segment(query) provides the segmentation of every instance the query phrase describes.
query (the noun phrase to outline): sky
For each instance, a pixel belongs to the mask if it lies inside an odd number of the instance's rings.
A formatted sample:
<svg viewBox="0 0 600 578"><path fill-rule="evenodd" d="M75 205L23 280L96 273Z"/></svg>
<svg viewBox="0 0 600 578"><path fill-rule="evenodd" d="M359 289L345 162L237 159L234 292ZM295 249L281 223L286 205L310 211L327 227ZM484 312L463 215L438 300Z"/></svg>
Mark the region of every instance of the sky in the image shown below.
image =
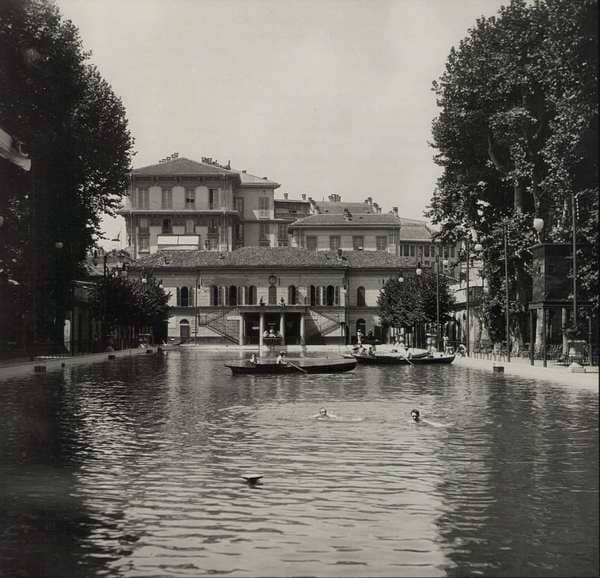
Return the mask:
<svg viewBox="0 0 600 578"><path fill-rule="evenodd" d="M441 170L433 162L434 149L430 148L431 124L438 112L430 83L442 74L450 48L457 45L479 16L493 16L506 1L495 0L55 0L63 15L79 28L85 49L92 52L91 60L124 103L135 144L134 168L151 164L172 153L199 161L204 155L282 184L275 194L288 192L293 199L305 193L319 201L336 192L346 201L362 201L370 195L387 211L398 205L401 217L422 218ZM104 220L106 236L125 238L124 223L121 218Z"/></svg>

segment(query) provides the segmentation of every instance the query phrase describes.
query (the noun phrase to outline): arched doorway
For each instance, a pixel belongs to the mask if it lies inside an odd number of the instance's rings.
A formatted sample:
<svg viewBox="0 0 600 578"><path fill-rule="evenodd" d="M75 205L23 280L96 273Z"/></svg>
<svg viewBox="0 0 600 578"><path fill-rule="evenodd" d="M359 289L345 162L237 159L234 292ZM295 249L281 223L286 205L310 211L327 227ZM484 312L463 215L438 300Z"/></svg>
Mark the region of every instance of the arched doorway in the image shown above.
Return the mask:
<svg viewBox="0 0 600 578"><path fill-rule="evenodd" d="M329 306L333 306L335 302L335 290L334 286L329 285L326 289L326 305Z"/></svg>
<svg viewBox="0 0 600 578"><path fill-rule="evenodd" d="M362 334L363 338L366 337L366 323L364 319L361 318L356 321L356 331L357 335L359 330Z"/></svg>
<svg viewBox="0 0 600 578"><path fill-rule="evenodd" d="M189 340L190 336L190 325L188 320L183 318L180 322L180 337L182 341L185 341Z"/></svg>
<svg viewBox="0 0 600 578"><path fill-rule="evenodd" d="M288 287L288 303L291 305L296 305L297 295L296 286L292 285Z"/></svg>
<svg viewBox="0 0 600 578"><path fill-rule="evenodd" d="M268 304L273 305L277 304L277 288L274 286L269 286L268 291Z"/></svg>

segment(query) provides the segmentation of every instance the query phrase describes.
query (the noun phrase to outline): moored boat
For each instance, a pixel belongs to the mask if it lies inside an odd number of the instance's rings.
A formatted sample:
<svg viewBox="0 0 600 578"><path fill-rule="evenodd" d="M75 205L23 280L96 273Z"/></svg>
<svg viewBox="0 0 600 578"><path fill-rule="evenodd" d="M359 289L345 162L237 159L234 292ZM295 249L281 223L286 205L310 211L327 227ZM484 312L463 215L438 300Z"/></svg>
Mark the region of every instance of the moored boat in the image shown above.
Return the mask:
<svg viewBox="0 0 600 578"><path fill-rule="evenodd" d="M231 369L233 375L262 375L285 374L298 374L307 373L311 374L334 373L339 373L353 370L356 366L358 360L319 358L303 358L301 359L286 359L284 363L278 363L273 360L258 360L255 364L247 360L239 361L233 361L225 364L225 366Z"/></svg>
<svg viewBox="0 0 600 578"><path fill-rule="evenodd" d="M427 365L450 364L456 359L454 355L441 354L427 355L423 355L408 357L399 353L384 353L376 352L369 354L370 353L352 354L358 363L370 365L385 364L410 365Z"/></svg>

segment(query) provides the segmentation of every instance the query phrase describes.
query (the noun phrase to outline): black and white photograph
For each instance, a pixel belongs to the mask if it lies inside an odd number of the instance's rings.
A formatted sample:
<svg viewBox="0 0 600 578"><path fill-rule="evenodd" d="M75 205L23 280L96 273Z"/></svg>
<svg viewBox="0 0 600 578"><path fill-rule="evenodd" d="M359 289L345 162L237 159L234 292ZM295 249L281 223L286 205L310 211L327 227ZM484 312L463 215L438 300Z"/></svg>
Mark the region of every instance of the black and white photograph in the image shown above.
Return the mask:
<svg viewBox="0 0 600 578"><path fill-rule="evenodd" d="M600 575L599 447L598 0L0 0L0 578L377 577L594 577Z"/></svg>

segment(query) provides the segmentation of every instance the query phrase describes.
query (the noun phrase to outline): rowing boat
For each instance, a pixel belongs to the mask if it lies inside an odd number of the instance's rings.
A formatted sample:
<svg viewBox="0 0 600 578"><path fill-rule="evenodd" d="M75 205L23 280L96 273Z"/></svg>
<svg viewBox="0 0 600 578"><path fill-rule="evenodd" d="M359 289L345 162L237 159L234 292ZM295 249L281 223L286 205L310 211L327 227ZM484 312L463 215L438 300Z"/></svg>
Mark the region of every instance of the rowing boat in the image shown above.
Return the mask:
<svg viewBox="0 0 600 578"><path fill-rule="evenodd" d="M253 364L249 360L239 361L232 361L225 364L225 366L231 369L233 375L268 375L308 373L312 374L333 373L339 373L353 370L356 366L357 360L320 358L303 358L299 359L290 359L278 364L272 360L260 360Z"/></svg>
<svg viewBox="0 0 600 578"><path fill-rule="evenodd" d="M405 357L407 356L397 353L384 353L376 352L372 354L365 353L359 354L353 354L354 359L361 364L373 365L384 364L413 365L427 365L450 364L454 361L455 357L454 355L439 354L435 355Z"/></svg>

